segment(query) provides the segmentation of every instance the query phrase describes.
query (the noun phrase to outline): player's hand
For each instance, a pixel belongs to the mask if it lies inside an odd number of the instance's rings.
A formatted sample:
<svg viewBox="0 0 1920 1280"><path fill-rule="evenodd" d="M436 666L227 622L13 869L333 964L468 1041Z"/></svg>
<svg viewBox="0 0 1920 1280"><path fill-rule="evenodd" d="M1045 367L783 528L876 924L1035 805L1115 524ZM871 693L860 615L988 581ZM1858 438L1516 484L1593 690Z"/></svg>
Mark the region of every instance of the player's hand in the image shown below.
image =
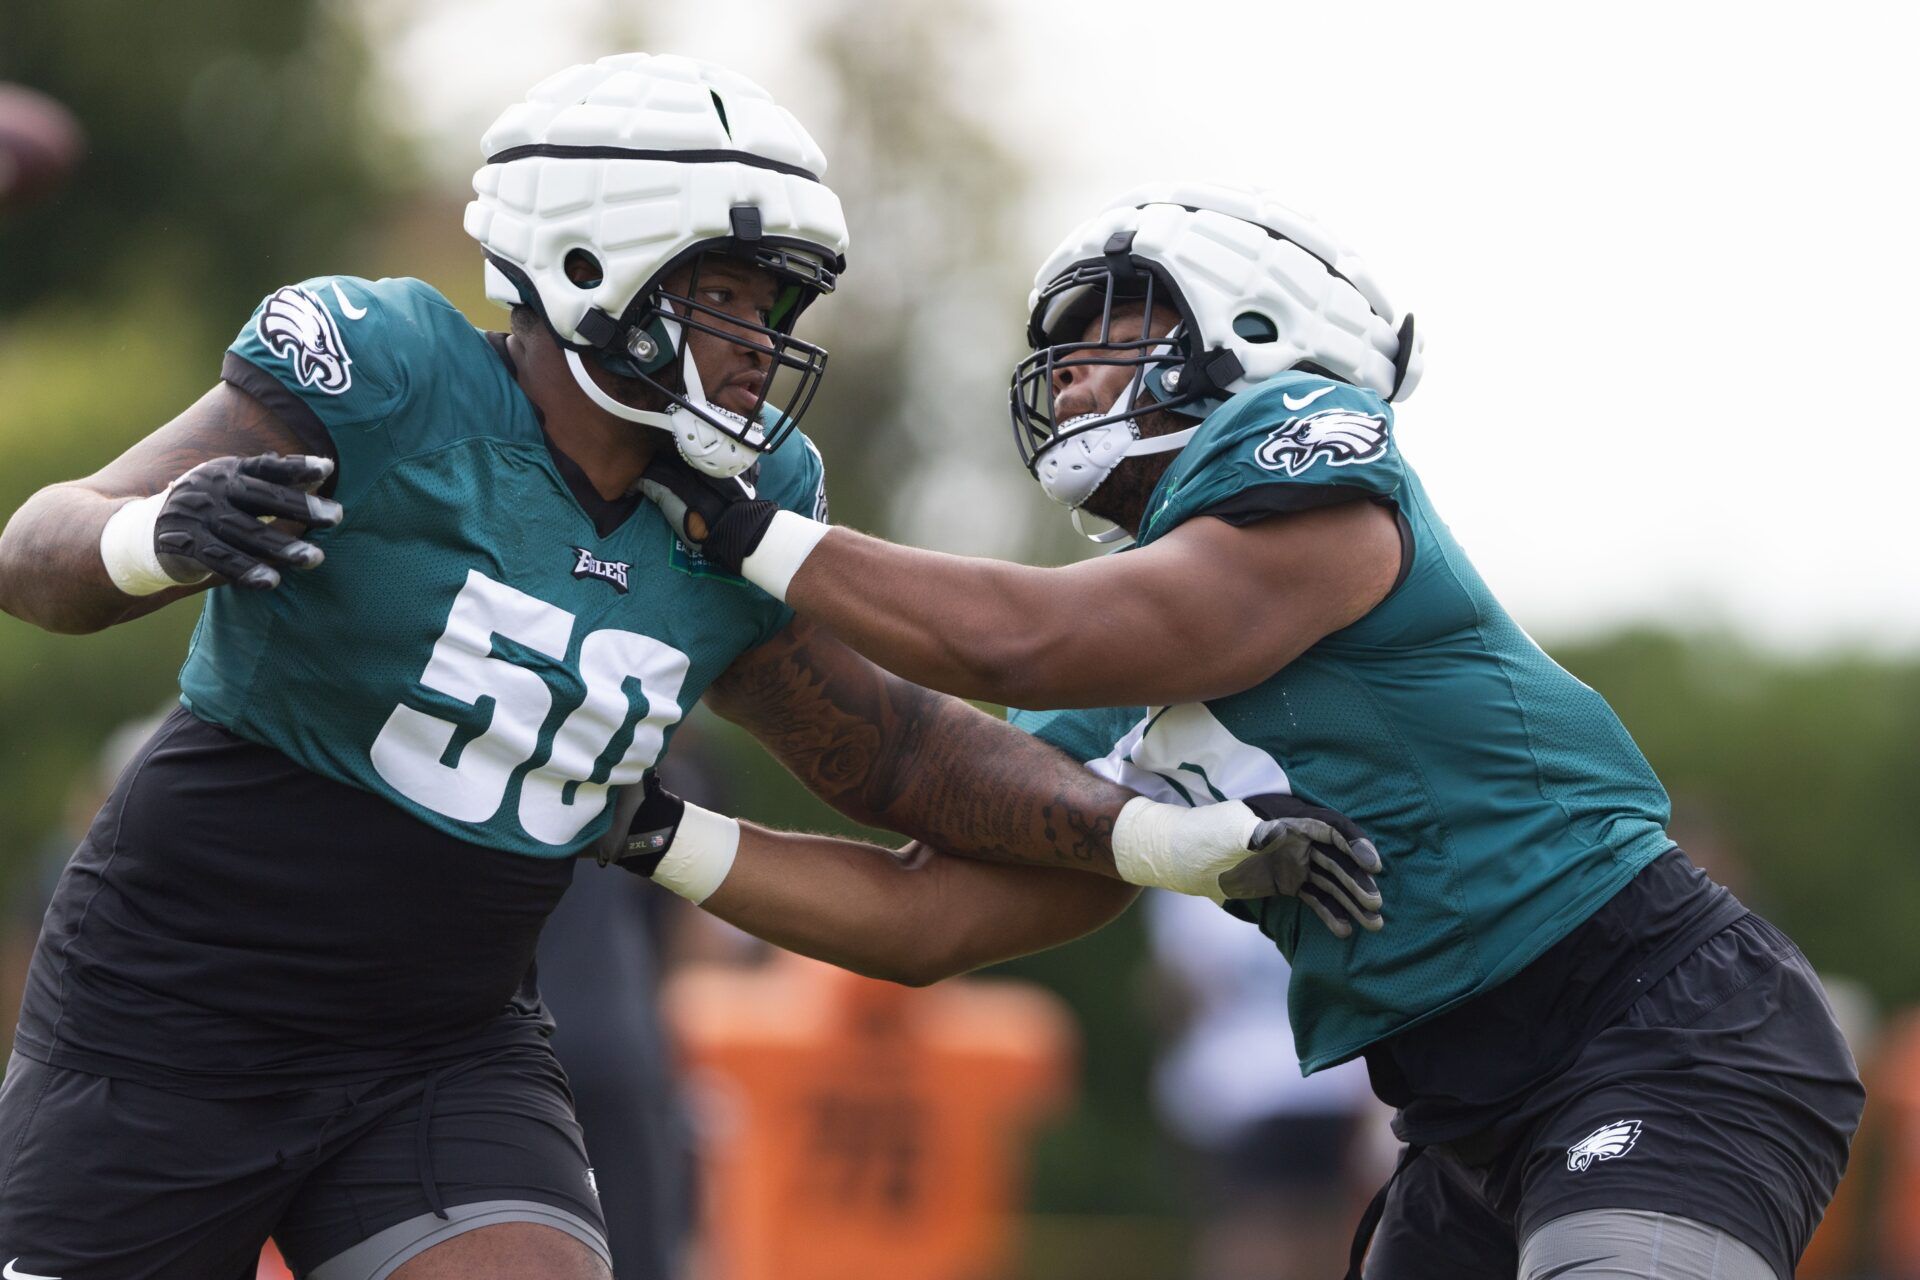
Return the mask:
<svg viewBox="0 0 1920 1280"><path fill-rule="evenodd" d="M1247 802L1228 801L1196 808L1156 803L1141 796L1127 803L1111 837L1116 869L1130 883L1160 887L1222 901L1284 895L1300 897L1336 937L1350 937L1354 924L1371 931L1381 928L1381 896L1373 876L1384 869L1376 849L1344 815L1306 804L1291 796L1261 796Z"/></svg>
<svg viewBox="0 0 1920 1280"><path fill-rule="evenodd" d="M1310 805L1291 795L1266 795L1251 798L1245 803L1261 820L1248 841L1253 855L1220 876L1218 885L1227 898L1245 899L1279 895L1298 896L1336 937L1349 937L1355 924L1369 931L1378 931L1384 923L1380 911L1383 901L1373 874L1385 871L1377 849L1351 820L1337 811Z"/></svg>
<svg viewBox="0 0 1920 1280"><path fill-rule="evenodd" d="M331 475L335 464L325 457L269 453L245 458L231 456L209 460L186 472L165 491L153 522L152 545L161 570L181 585L197 582L214 572L247 591L277 587L286 568L310 569L323 562L322 550L287 529L263 522L263 518L284 518L301 522L309 528L329 528L339 521L343 511L338 503L311 493Z"/></svg>
<svg viewBox="0 0 1920 1280"><path fill-rule="evenodd" d="M775 502L755 497L752 489L738 478L718 479L701 474L670 451L661 450L642 473L639 489L660 509L682 542L701 551L707 560L726 573L739 575L743 561L758 547L779 507Z"/></svg>
<svg viewBox="0 0 1920 1280"><path fill-rule="evenodd" d="M602 866L612 863L643 877L651 878L671 848L686 810L685 801L662 786L656 772L649 770L638 785L630 785L621 791L608 832L581 854L595 856Z"/></svg>

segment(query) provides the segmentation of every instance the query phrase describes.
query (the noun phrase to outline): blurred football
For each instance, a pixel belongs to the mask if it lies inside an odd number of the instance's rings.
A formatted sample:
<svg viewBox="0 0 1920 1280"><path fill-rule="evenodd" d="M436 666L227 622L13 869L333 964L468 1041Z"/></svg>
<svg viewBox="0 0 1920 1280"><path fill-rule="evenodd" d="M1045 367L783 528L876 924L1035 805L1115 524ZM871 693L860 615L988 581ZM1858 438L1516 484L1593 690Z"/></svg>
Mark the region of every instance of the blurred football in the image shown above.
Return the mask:
<svg viewBox="0 0 1920 1280"><path fill-rule="evenodd" d="M85 148L84 134L71 112L50 97L18 85L0 83L0 212L14 212L56 193L68 180L79 163Z"/></svg>

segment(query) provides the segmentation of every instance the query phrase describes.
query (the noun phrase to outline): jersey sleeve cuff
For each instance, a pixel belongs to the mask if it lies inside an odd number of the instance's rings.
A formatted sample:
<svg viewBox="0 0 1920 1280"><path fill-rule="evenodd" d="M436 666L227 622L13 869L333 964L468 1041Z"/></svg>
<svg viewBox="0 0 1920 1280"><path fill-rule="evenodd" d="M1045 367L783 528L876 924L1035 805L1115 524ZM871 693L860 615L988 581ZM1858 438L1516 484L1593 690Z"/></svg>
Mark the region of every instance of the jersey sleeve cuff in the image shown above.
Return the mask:
<svg viewBox="0 0 1920 1280"><path fill-rule="evenodd" d="M235 352L229 350L224 357L220 379L244 392L266 406L299 440L305 453L326 457L338 463L338 452L330 434L311 406L268 372ZM330 492L334 481L332 477L320 492Z"/></svg>
<svg viewBox="0 0 1920 1280"><path fill-rule="evenodd" d="M1404 584L1413 566L1415 543L1404 510L1392 499L1362 488L1347 486L1309 486L1282 484L1268 484L1240 491L1195 514L1220 519L1237 527L1243 527L1273 516L1310 510L1349 501L1370 501L1389 507L1394 515L1400 543L1400 564L1394 581L1388 591L1389 596Z"/></svg>

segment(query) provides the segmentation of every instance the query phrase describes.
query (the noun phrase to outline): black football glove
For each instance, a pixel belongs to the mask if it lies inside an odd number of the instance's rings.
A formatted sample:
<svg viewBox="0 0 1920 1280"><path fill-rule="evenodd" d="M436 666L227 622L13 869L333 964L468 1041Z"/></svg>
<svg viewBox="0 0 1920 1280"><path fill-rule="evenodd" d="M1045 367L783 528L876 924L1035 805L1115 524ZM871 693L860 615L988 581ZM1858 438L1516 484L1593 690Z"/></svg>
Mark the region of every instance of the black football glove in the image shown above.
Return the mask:
<svg viewBox="0 0 1920 1280"><path fill-rule="evenodd" d="M1350 937L1354 922L1369 931L1378 931L1384 923L1380 911L1383 901L1373 874L1385 871L1375 846L1350 819L1337 811L1310 805L1291 795L1262 795L1244 801L1263 821L1248 844L1255 854L1219 877L1220 888L1229 898L1246 899L1285 894L1300 898L1337 938Z"/></svg>
<svg viewBox="0 0 1920 1280"><path fill-rule="evenodd" d="M283 528L261 522L263 516L300 520L311 529L332 527L343 515L339 503L311 493L331 475L335 464L325 457L269 453L245 458L234 456L212 459L195 467L173 483L154 525L154 548L162 570L183 583L197 582L211 570L243 589L262 590L279 586L283 568L311 569L325 558L319 548Z"/></svg>
<svg viewBox="0 0 1920 1280"><path fill-rule="evenodd" d="M737 478L718 480L698 472L672 451L659 451L642 474L638 487L660 509L683 542L701 551L709 561L724 572L739 575L744 560L758 547L779 507L775 502L755 497L751 488Z"/></svg>
<svg viewBox="0 0 1920 1280"><path fill-rule="evenodd" d="M602 866L613 863L642 877L651 877L671 847L685 810L685 801L662 786L656 772L650 769L639 784L622 789L608 832L585 852L594 855Z"/></svg>

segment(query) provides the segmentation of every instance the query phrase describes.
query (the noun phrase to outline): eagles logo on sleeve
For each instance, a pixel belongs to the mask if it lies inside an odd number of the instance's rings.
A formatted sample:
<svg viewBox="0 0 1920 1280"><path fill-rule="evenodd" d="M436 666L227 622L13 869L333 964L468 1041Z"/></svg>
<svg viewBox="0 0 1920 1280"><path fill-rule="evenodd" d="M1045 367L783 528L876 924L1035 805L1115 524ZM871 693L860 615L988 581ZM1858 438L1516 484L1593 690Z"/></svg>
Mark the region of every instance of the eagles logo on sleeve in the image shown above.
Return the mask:
<svg viewBox="0 0 1920 1280"><path fill-rule="evenodd" d="M1333 408L1289 421L1274 430L1259 447L1255 456L1261 466L1296 478L1322 459L1334 467L1372 461L1387 452L1388 426L1384 417L1344 408Z"/></svg>
<svg viewBox="0 0 1920 1280"><path fill-rule="evenodd" d="M1604 1126L1568 1148L1568 1169L1575 1172L1584 1171L1597 1160L1609 1160L1626 1154L1635 1144L1642 1128L1640 1120L1619 1120Z"/></svg>
<svg viewBox="0 0 1920 1280"><path fill-rule="evenodd" d="M278 289L263 305L257 324L259 339L273 354L291 363L301 384L335 396L351 388L351 362L335 319L318 297L309 291L292 285Z"/></svg>

